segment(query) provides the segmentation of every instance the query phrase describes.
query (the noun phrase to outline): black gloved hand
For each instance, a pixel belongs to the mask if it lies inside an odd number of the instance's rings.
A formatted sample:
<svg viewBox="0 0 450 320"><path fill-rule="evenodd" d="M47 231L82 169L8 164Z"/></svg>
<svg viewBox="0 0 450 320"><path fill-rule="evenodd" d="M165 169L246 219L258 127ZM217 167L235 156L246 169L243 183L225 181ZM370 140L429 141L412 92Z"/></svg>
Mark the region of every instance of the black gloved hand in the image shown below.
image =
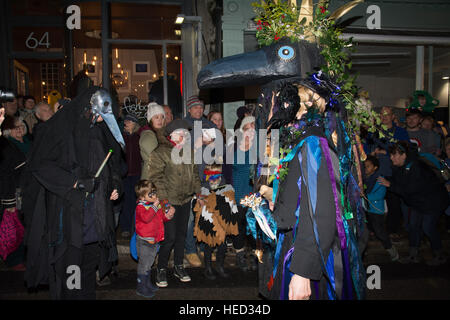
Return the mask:
<svg viewBox="0 0 450 320"><path fill-rule="evenodd" d="M98 186L98 178L90 177L92 178L83 178L78 180L77 182L76 189L78 189L78 190L90 193L94 192Z"/></svg>

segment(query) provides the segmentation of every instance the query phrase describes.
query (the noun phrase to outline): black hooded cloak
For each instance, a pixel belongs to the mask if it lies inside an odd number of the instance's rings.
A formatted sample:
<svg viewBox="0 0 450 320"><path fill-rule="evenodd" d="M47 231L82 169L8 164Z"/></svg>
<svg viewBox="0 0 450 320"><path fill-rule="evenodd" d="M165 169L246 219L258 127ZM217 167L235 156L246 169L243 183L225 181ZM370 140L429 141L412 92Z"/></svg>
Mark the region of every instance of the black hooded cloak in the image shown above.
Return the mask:
<svg viewBox="0 0 450 320"><path fill-rule="evenodd" d="M100 256L99 269L100 277L106 275L117 258L117 250L115 244L115 225L110 195L115 188L121 193L120 164L120 146L115 140L104 122L96 123L91 129L89 108L91 97L100 87L91 87L80 94L41 126L41 130L30 153L27 164L24 191L24 210L26 226L25 242L27 249L27 269L24 277L28 288L48 283L53 300L61 298L67 275L67 267L71 265L82 266L83 248L85 244L98 242ZM74 188L76 180L93 177L111 148L115 151L102 172L95 191L87 196L85 192Z"/></svg>

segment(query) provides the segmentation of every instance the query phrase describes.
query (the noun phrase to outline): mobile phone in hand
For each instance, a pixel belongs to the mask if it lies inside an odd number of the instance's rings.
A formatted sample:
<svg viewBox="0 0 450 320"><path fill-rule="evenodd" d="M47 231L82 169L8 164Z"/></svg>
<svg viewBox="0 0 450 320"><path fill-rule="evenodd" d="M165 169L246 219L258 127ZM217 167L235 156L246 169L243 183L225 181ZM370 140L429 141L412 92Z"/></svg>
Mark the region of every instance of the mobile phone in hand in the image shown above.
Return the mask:
<svg viewBox="0 0 450 320"><path fill-rule="evenodd" d="M205 138L209 140L214 140L216 137L216 133L214 128L211 128L207 129L202 129L202 133L204 137Z"/></svg>

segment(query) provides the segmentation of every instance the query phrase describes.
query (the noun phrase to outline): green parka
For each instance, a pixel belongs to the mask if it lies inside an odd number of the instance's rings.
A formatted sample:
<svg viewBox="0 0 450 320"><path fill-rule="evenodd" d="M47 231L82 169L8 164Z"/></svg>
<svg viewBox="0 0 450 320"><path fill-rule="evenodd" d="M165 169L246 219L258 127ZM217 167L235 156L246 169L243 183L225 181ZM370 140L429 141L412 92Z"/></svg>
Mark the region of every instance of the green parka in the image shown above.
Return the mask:
<svg viewBox="0 0 450 320"><path fill-rule="evenodd" d="M158 144L157 134L151 130L145 130L140 134L139 144L142 161L141 179L149 179L149 159L152 152L157 148Z"/></svg>
<svg viewBox="0 0 450 320"><path fill-rule="evenodd" d="M172 161L171 156L173 146L171 142L165 137L158 135L158 147L151 153L149 161L149 180L154 183L157 189L157 194L160 201L167 199L171 205L182 205L190 201L194 194L200 193L201 189L201 183L197 166L193 160L193 151L191 164L176 164Z"/></svg>

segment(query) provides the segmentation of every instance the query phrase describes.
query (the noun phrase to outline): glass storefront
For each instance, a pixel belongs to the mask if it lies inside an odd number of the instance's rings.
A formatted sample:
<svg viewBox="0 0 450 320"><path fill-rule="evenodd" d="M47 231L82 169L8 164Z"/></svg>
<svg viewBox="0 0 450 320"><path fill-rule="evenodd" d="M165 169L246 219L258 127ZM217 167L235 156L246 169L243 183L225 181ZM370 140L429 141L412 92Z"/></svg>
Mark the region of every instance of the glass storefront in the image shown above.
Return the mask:
<svg viewBox="0 0 450 320"><path fill-rule="evenodd" d="M73 2L80 8L81 18L81 29L69 30L66 26L66 20L69 15L65 14L67 2L55 0L21 0L10 2L5 16L10 17L9 36L12 76L10 85L20 95L32 95L39 101L48 99L49 93L55 90L63 96L69 96L69 82L78 72L84 72L92 79L95 85L104 85L102 53L102 8L101 1L91 1ZM181 11L181 5L165 5L159 4L108 1L110 18L109 67L109 89L116 91L121 104L146 105L151 97L161 104L172 102L175 113L181 113L182 75L182 59L181 28L173 22Z"/></svg>

